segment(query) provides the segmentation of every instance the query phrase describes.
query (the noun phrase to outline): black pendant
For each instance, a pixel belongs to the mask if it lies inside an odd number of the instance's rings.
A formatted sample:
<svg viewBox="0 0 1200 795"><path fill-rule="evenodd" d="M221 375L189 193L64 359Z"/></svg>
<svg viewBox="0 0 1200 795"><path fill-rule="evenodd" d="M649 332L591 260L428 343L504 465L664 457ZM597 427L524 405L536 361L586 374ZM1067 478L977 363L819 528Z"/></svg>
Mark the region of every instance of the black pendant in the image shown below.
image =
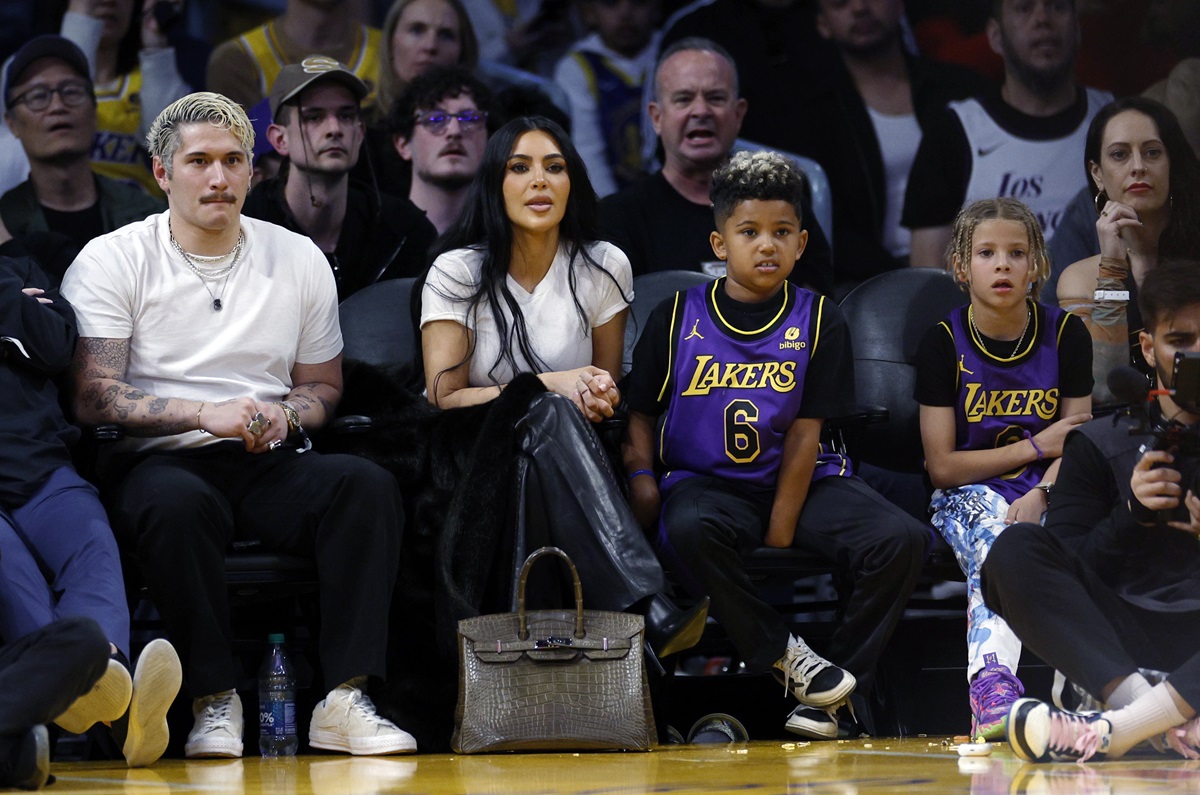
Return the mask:
<svg viewBox="0 0 1200 795"><path fill-rule="evenodd" d="M218 298L213 300L213 309L216 311L220 311L223 307L221 299Z"/></svg>

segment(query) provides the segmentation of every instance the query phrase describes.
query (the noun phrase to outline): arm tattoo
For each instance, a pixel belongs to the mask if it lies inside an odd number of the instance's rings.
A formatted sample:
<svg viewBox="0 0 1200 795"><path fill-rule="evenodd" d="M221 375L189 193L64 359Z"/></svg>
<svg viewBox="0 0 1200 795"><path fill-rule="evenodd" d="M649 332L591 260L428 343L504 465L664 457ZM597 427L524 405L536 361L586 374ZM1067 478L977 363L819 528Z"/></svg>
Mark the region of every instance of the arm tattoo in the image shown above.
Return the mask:
<svg viewBox="0 0 1200 795"><path fill-rule="evenodd" d="M90 364L92 368L102 368L107 372L107 376L119 380L124 378L128 367L129 343L128 339L80 338L76 360L76 370L82 372Z"/></svg>

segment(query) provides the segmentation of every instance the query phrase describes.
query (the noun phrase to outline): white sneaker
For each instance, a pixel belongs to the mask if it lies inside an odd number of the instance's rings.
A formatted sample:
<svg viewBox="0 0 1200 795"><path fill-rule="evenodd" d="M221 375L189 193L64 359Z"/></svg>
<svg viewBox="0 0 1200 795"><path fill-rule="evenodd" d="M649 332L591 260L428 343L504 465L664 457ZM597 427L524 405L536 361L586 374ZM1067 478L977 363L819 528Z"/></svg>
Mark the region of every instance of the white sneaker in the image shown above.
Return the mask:
<svg viewBox="0 0 1200 795"><path fill-rule="evenodd" d="M138 658L132 680L132 695L129 706L126 734L122 749L129 767L144 767L158 760L166 750L169 739L167 713L179 691L182 681L182 668L177 652L167 640L159 638L147 644Z"/></svg>
<svg viewBox="0 0 1200 795"><path fill-rule="evenodd" d="M373 755L411 753L417 751L415 738L378 714L371 699L359 689L343 684L332 691L314 708L309 729L309 745L314 748L346 752L356 755Z"/></svg>
<svg viewBox="0 0 1200 795"><path fill-rule="evenodd" d="M97 722L112 722L124 715L129 706L132 690L132 681L129 673L125 666L116 660L109 658L106 670L90 691L77 698L64 713L54 719L54 723L71 734L82 734Z"/></svg>
<svg viewBox="0 0 1200 795"><path fill-rule="evenodd" d="M834 665L813 651L803 640L796 636L791 636L784 654L773 666L781 672L785 687L790 692L805 706L823 708L839 705L847 699L856 686L856 679L851 673Z"/></svg>
<svg viewBox="0 0 1200 795"><path fill-rule="evenodd" d="M206 757L241 757L243 753L243 711L241 701L236 691L231 690L197 699L193 702L194 726L185 745L185 754L187 758Z"/></svg>
<svg viewBox="0 0 1200 795"><path fill-rule="evenodd" d="M839 732L839 725L836 717L832 710L826 710L799 704L789 715L785 723L785 727L789 732L812 739L824 740L837 739Z"/></svg>

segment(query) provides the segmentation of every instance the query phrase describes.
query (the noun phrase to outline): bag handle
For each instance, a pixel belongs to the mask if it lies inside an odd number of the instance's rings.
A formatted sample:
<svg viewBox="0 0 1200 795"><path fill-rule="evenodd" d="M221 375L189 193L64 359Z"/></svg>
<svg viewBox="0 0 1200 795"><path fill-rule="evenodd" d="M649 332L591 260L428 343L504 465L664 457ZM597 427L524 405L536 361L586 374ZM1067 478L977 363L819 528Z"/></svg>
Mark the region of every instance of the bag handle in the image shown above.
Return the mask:
<svg viewBox="0 0 1200 795"><path fill-rule="evenodd" d="M519 630L518 635L519 640L527 640L529 635L526 612L525 593L527 579L533 563L545 556L554 555L565 561L573 578L576 610L574 638L582 639L585 635L582 585L576 568L568 556L561 548L546 546L536 550L527 557L519 572L517 593Z"/></svg>

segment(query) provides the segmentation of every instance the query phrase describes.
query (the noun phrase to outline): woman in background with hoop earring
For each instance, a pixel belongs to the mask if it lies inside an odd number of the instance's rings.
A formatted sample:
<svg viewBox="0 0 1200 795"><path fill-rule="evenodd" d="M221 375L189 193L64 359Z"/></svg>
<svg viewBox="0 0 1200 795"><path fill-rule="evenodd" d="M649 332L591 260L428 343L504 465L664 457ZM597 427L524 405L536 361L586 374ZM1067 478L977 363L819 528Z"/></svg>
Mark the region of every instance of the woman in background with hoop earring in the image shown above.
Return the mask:
<svg viewBox="0 0 1200 795"><path fill-rule="evenodd" d="M1200 161L1190 146L1174 114L1161 103L1142 97L1128 97L1105 106L1092 121L1085 143L1085 165L1089 180L1096 188L1097 232L1102 253L1074 263L1063 271L1057 290L1059 306L1082 317L1093 338L1094 401L1098 406L1116 400L1106 386L1107 374L1117 366L1132 364L1152 379L1154 371L1142 360L1138 336L1143 327L1137 305L1137 289L1144 277L1159 261L1197 253L1200 248Z"/></svg>

